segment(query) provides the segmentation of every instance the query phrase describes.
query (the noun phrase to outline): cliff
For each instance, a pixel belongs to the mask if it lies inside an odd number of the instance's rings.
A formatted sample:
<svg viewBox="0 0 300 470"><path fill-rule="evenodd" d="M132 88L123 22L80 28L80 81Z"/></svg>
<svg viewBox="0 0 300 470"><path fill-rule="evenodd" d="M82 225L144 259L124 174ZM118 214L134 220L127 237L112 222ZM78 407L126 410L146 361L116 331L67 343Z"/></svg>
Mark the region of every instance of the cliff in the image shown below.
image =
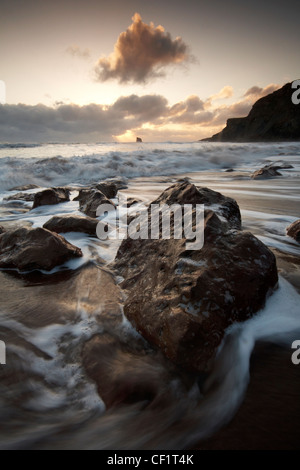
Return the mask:
<svg viewBox="0 0 300 470"><path fill-rule="evenodd" d="M293 141L300 140L300 104L297 105L293 104L291 98L294 91L292 88L292 83L286 83L282 88L258 100L253 106L247 117L228 119L226 127L220 132L207 139L202 140L207 141L234 142L273 141Z"/></svg>

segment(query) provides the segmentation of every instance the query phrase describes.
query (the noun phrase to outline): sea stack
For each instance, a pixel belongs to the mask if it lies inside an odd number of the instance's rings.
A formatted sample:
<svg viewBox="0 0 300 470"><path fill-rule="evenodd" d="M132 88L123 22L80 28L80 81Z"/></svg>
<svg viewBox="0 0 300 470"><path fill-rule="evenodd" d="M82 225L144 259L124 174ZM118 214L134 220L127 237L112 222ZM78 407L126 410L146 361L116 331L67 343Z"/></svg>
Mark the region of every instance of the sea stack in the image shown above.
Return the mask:
<svg viewBox="0 0 300 470"><path fill-rule="evenodd" d="M142 138L138 137L136 137L136 142L142 142Z"/></svg>

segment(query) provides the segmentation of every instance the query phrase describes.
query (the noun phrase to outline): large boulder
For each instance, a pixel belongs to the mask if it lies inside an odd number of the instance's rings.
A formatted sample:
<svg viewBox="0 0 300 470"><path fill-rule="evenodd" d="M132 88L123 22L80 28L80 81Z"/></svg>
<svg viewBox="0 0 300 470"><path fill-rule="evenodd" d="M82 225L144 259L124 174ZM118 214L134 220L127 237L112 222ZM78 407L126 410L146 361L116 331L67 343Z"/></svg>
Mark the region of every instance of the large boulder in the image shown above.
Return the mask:
<svg viewBox="0 0 300 470"><path fill-rule="evenodd" d="M50 270L56 266L61 264L73 257L78 257L82 256L81 250L77 247L66 241L62 236L42 228L31 229L27 228L20 228L15 230L5 232L0 235L0 268L18 268L20 271L38 269Z"/></svg>
<svg viewBox="0 0 300 470"><path fill-rule="evenodd" d="M69 189L65 188L51 188L35 193L34 198L33 207L33 209L40 206L45 205L52 205L60 203L70 201L69 197L70 193Z"/></svg>
<svg viewBox="0 0 300 470"><path fill-rule="evenodd" d="M121 285L128 296L124 306L124 313L140 333L152 344L160 348L166 356L180 366L193 371L204 372L208 371L226 329L233 322L246 320L263 307L269 291L275 287L278 280L275 256L266 246L250 233L241 231L241 219L238 205L234 200L206 188L197 188L186 182L176 184L169 188L153 203L205 204L204 244L201 250L186 249L186 239L155 240L147 239L124 239L116 256L115 267L124 279ZM151 215L149 210L148 215L150 224Z"/></svg>
<svg viewBox="0 0 300 470"><path fill-rule="evenodd" d="M94 189L88 190L90 189L82 189L74 200L79 200L79 207L80 211L93 218L97 217L97 210L100 205L104 204L108 204L115 208L115 204L103 194L100 190Z"/></svg>
<svg viewBox="0 0 300 470"><path fill-rule="evenodd" d="M90 217L76 216L74 215L70 216L54 216L43 225L44 228L56 233L75 232L83 232L95 237L97 236L96 231L98 220Z"/></svg>
<svg viewBox="0 0 300 470"><path fill-rule="evenodd" d="M300 219L298 219L287 227L286 232L287 230L287 235L294 239L298 242L300 243Z"/></svg>

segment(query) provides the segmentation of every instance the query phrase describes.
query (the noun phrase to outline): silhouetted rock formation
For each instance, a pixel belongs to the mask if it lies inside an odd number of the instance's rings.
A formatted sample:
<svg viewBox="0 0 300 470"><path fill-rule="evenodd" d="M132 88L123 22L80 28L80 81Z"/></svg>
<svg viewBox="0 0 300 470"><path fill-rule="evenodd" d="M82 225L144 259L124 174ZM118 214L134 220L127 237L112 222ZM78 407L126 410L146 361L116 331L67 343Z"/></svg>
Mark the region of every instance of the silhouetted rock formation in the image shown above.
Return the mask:
<svg viewBox="0 0 300 470"><path fill-rule="evenodd" d="M226 127L220 132L207 139L202 140L207 141L234 142L269 141L287 141L300 140L300 105L293 104L291 99L292 95L295 90L291 88L292 83L288 83L280 89L258 100L253 106L247 117L228 119Z"/></svg>
<svg viewBox="0 0 300 470"><path fill-rule="evenodd" d="M142 142L142 138L138 137L136 137L136 142Z"/></svg>

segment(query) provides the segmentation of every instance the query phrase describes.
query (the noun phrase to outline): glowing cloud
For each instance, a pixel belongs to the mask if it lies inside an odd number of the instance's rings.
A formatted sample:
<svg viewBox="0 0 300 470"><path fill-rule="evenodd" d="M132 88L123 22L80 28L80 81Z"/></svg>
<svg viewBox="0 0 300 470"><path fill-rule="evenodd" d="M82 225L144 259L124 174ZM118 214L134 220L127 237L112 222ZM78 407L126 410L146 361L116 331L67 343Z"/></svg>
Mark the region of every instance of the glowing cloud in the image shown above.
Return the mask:
<svg viewBox="0 0 300 470"><path fill-rule="evenodd" d="M254 86L248 89L243 96L245 97L249 97L253 100L254 99L256 100L265 96L275 91L280 88L280 85L274 84L272 83L266 86L267 87L262 88L258 86Z"/></svg>
<svg viewBox="0 0 300 470"><path fill-rule="evenodd" d="M122 83L145 83L154 78L164 76L163 69L167 66L181 63L189 58L187 46L179 36L173 40L170 33L166 32L162 26L155 27L152 21L149 26L143 22L139 14L137 13L132 17L133 22L126 31L121 33L115 45L113 53L108 57L104 57L99 59L95 67L96 77L98 81L105 81L111 79L115 79Z"/></svg>

